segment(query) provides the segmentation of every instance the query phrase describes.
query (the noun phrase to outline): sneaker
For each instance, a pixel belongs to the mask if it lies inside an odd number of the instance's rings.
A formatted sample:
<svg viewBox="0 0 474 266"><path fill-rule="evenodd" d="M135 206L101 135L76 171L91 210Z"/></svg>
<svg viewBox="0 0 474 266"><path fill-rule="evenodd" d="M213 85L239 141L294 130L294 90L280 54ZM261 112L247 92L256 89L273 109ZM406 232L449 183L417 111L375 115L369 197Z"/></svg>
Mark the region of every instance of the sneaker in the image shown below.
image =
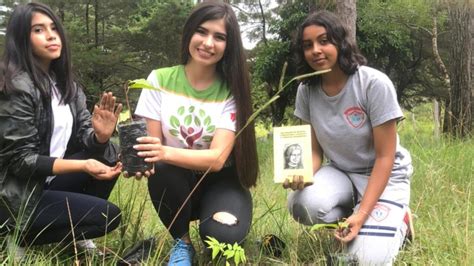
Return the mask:
<svg viewBox="0 0 474 266"><path fill-rule="evenodd" d="M177 239L174 246L171 250L170 258L168 264L168 265L177 266L188 266L192 265L193 258L195 254L195 251L193 246L189 242L189 244L185 242L181 239Z"/></svg>
<svg viewBox="0 0 474 266"><path fill-rule="evenodd" d="M407 226L407 230L405 238L405 242L407 242L411 243L414 241L415 237L414 225L413 220L413 215L411 212L410 208L407 208L407 209L406 213L404 217L404 221Z"/></svg>

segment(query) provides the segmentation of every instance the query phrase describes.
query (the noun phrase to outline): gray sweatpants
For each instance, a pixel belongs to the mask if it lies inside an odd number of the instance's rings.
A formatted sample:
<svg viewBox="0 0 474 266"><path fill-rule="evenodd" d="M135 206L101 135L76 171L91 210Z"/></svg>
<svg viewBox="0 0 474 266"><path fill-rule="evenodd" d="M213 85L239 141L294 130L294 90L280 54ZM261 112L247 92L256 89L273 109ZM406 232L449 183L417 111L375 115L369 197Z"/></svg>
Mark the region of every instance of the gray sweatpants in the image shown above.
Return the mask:
<svg viewBox="0 0 474 266"><path fill-rule="evenodd" d="M408 206L410 195L410 182L409 178L413 171L410 163L406 167L402 167L393 172L384 191L369 217L359 232L358 236L348 245L348 252L357 256L361 265L391 265L396 257L405 237L407 229L404 219ZM359 209L359 202L362 198L368 183L368 176L344 172L332 166L324 166L313 176L313 184L299 191L291 192L288 197L288 207L295 220L306 225L311 225L319 223L332 223L347 217Z"/></svg>

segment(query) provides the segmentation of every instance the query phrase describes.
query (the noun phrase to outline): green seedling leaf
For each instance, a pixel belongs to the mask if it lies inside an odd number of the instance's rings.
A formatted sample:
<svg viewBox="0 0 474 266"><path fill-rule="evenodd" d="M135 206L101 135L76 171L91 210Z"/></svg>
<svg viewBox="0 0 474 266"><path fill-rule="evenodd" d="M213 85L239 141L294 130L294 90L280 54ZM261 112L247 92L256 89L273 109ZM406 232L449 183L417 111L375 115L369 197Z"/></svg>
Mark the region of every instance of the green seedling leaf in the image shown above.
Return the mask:
<svg viewBox="0 0 474 266"><path fill-rule="evenodd" d="M236 252L234 257L234 261L237 266L240 262L240 252Z"/></svg>
<svg viewBox="0 0 474 266"><path fill-rule="evenodd" d="M219 248L213 248L212 251L212 259L215 259L217 256L220 250Z"/></svg>
<svg viewBox="0 0 474 266"><path fill-rule="evenodd" d="M318 231L326 228L337 229L341 229L348 228L349 226L349 225L346 221L342 221L335 224L316 224L311 227L311 231Z"/></svg>
<svg viewBox="0 0 474 266"><path fill-rule="evenodd" d="M207 235L207 239L209 239L204 241L210 246L215 246L216 244L220 244L219 243L215 238L208 236Z"/></svg>
<svg viewBox="0 0 474 266"><path fill-rule="evenodd" d="M338 224L316 224L312 226L310 231L318 231L322 229L327 228L337 229L339 227Z"/></svg>
<svg viewBox="0 0 474 266"><path fill-rule="evenodd" d="M230 265L228 260L233 260L236 265L246 262L245 250L237 243L232 244L221 243L216 239L212 237L207 236L207 240L203 241L208 245L207 249L208 248L212 250L212 261L216 258L219 252L222 252L222 256L226 259L226 265Z"/></svg>
<svg viewBox="0 0 474 266"><path fill-rule="evenodd" d="M208 245L207 249L208 248L212 250L212 259L215 259L217 256L219 252L223 252L225 247L225 244L221 243L216 239L212 237L207 236L208 240L205 240L205 243L209 244Z"/></svg>
<svg viewBox="0 0 474 266"><path fill-rule="evenodd" d="M195 107L194 106L190 106L188 110L190 112L188 113L193 113L195 109Z"/></svg>
<svg viewBox="0 0 474 266"><path fill-rule="evenodd" d="M347 221L341 221L343 222L338 222L338 228L340 228L344 229L349 227L349 223L345 222Z"/></svg>
<svg viewBox="0 0 474 266"><path fill-rule="evenodd" d="M153 86L153 85L146 80L144 79L136 79L128 82L128 87L131 89L149 89L154 90L161 91L161 89Z"/></svg>
<svg viewBox="0 0 474 266"><path fill-rule="evenodd" d="M234 256L235 252L234 250L228 249L224 251L223 255L228 259L230 259Z"/></svg>
<svg viewBox="0 0 474 266"><path fill-rule="evenodd" d="M242 251L240 255L241 259L241 262L245 263L247 261L245 253L245 251L243 248Z"/></svg>

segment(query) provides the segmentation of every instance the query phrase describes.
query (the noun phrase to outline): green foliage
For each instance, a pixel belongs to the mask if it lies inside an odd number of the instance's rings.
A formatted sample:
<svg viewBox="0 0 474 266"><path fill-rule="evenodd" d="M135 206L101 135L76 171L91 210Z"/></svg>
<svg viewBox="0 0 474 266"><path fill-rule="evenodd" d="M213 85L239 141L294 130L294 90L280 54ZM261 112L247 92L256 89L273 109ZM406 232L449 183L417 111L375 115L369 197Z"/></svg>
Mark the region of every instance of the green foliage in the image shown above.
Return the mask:
<svg viewBox="0 0 474 266"><path fill-rule="evenodd" d="M265 82L277 85L280 78L281 68L284 63L288 61L290 53L290 47L291 43L289 41L283 42L278 41L274 40L275 41L268 41L267 45L261 44L257 47L257 55L255 63L253 67L253 78L261 82Z"/></svg>
<svg viewBox="0 0 474 266"><path fill-rule="evenodd" d="M229 244L221 243L216 239L207 235L207 240L203 241L209 246L207 248L212 250L212 260L215 260L220 253L225 259L226 265L230 265L229 261L233 260L236 266L241 263L244 264L247 260L245 254L245 250L237 243L232 244L234 245Z"/></svg>
<svg viewBox="0 0 474 266"><path fill-rule="evenodd" d="M445 27L443 23L445 14L436 10L437 4L429 0L400 0L392 1L364 0L358 2L358 9L357 34L358 44L363 53L369 59L369 64L387 74L393 82L397 91L399 101L405 108L411 108L421 102L434 97L440 99L447 98L447 92L441 83L440 75L433 58L430 32L432 28L432 16L439 17L438 31L440 32ZM444 46L440 45L441 53Z"/></svg>
<svg viewBox="0 0 474 266"><path fill-rule="evenodd" d="M269 32L276 35L276 39L283 41L292 41L295 34L296 30L302 22L307 16L310 13L318 8L316 1L310 0L295 0L280 6L277 10L277 12L279 19L274 21L270 27Z"/></svg>
<svg viewBox="0 0 474 266"><path fill-rule="evenodd" d="M141 18L140 23L140 28L131 32L132 38L130 38L129 48L141 51L141 55L147 62L150 66L147 70L165 66L174 65L180 63L180 52L182 27L192 7L192 1L158 1L150 10L148 6L142 6L142 13L147 11L147 17Z"/></svg>
<svg viewBox="0 0 474 266"><path fill-rule="evenodd" d="M266 126L264 125L266 124L261 121L255 123L255 130L257 139L264 138L266 138L268 136L270 129Z"/></svg>
<svg viewBox="0 0 474 266"><path fill-rule="evenodd" d="M288 80L295 75L296 68L292 59L291 46L291 41L297 27L303 20L306 16L312 5L311 1L295 1L295 3L282 5L276 10L276 15L280 18L272 21L269 31L274 37L266 42L260 42L254 50L255 59L252 68L252 84L254 88L252 92L254 95L253 100L257 107L262 106L267 100L275 95L278 89L277 85L280 79L281 70L285 61L290 63L283 80ZM293 104L296 93L297 84L291 84L291 86L281 94L278 100L273 103L269 109L263 113L263 119L271 119L274 125L280 125L283 121L286 108Z"/></svg>
<svg viewBox="0 0 474 266"><path fill-rule="evenodd" d="M42 2L51 6L62 19L67 31L72 52L74 68L81 84L85 87L89 106L98 101L100 93L105 90L112 91L120 99L124 98L121 86L124 81L148 73L153 69L178 63L179 57L180 38L183 24L193 5L193 1L171 0L141 0L133 1L125 0L103 1L68 1L46 0ZM134 99L139 96L131 93L130 98Z"/></svg>

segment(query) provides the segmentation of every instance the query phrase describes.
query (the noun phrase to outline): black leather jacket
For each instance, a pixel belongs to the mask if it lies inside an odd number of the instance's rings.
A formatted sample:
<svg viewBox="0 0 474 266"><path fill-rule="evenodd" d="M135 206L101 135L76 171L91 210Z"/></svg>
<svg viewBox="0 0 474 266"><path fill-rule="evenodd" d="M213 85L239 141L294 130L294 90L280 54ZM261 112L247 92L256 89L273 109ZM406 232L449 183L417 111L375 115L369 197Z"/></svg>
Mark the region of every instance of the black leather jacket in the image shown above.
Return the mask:
<svg viewBox="0 0 474 266"><path fill-rule="evenodd" d="M50 99L42 99L40 92L34 85L27 73L21 73L14 78L12 82L15 90L7 95L0 93L0 208L10 215L8 226L18 225L20 230L24 230L28 220L42 194L46 177L52 175L52 169L55 158L49 156L50 143L54 125ZM100 144L96 142L91 122L91 116L86 107L86 98L82 90L78 89L76 96L69 105L73 116L73 127L71 136L67 147L66 156L81 151L87 151L94 158L100 158L112 164L117 161L117 149L112 143Z"/></svg>

